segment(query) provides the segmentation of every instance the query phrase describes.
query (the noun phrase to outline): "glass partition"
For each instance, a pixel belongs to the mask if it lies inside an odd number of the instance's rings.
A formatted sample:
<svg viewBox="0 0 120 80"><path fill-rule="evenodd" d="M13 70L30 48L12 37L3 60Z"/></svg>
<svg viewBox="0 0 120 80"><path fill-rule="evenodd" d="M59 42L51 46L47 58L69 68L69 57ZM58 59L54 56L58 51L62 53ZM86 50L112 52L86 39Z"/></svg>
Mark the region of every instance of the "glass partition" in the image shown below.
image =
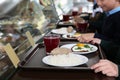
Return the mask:
<svg viewBox="0 0 120 80"><path fill-rule="evenodd" d="M73 0L53 0L53 2L55 6L57 13L60 19L62 19L62 14L65 14L70 12L70 11L73 7Z"/></svg>
<svg viewBox="0 0 120 80"><path fill-rule="evenodd" d="M86 0L74 0L74 6L81 7L82 7L82 13L92 13L93 11L93 2L89 0L90 1Z"/></svg>
<svg viewBox="0 0 120 80"><path fill-rule="evenodd" d="M25 53L31 46L28 40L27 39L26 34L25 36L26 31L30 31L32 35L35 40L35 42L39 39L43 37L43 35L46 31L47 27L46 27L50 22L50 20L44 16L42 9L43 11L44 6L40 5L40 4L39 0L8 0L3 0L0 2L0 10L2 11L1 8L3 8L3 7L2 1L6 1L8 1L4 3L8 4L10 1L10 7L12 4L12 6L8 11L2 14L2 12L0 14L0 46L0 80L2 80L1 77L3 77L4 72L7 76L7 73L13 66L11 62L3 48L3 46L7 44L8 43L10 43L19 57L20 57L20 55ZM5 7L4 8L8 8L8 5ZM14 2L15 1L16 4L14 4ZM14 5L13 7L13 3ZM5 80L4 78L3 80ZM4 12L4 9L3 11ZM9 73L8 74L9 76Z"/></svg>

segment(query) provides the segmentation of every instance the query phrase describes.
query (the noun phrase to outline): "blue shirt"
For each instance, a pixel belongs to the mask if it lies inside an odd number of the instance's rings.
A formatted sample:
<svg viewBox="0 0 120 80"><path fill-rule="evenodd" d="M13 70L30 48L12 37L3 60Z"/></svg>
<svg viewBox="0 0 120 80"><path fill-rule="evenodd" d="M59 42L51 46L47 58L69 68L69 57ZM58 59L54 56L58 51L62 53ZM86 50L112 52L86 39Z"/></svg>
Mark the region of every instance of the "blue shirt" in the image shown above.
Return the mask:
<svg viewBox="0 0 120 80"><path fill-rule="evenodd" d="M94 4L96 4L96 0L94 0Z"/></svg>
<svg viewBox="0 0 120 80"><path fill-rule="evenodd" d="M107 16L108 16L117 12L120 11L120 6L116 8L107 12Z"/></svg>
<svg viewBox="0 0 120 80"><path fill-rule="evenodd" d="M106 13L107 15L108 16L120 11L120 6L111 10ZM106 40L110 40L109 39L102 35L98 33L95 33L94 38L98 38Z"/></svg>

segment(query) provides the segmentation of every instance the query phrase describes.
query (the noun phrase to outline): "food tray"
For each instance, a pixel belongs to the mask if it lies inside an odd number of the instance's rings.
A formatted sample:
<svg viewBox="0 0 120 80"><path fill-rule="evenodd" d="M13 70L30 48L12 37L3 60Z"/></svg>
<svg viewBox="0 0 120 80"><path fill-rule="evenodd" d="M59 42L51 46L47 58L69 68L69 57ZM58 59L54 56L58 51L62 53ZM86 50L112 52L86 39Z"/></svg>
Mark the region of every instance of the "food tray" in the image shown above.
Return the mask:
<svg viewBox="0 0 120 80"><path fill-rule="evenodd" d="M37 44L31 49L25 54L27 55L24 55L24 57L22 61L18 64L18 67L24 70L49 70L47 69L52 70L77 70L75 69L80 70L90 70L90 66L96 63L101 59L105 58L100 49L100 47L97 48L99 49L95 52L84 55L85 56L89 59L87 63L79 66L71 67L56 67L47 65L42 62L42 59L45 55L46 57L46 54L45 49L43 44L41 43L42 44ZM63 40L62 42L61 40L60 46L64 44L68 44L72 42L73 43L77 43L77 41L67 41Z"/></svg>
<svg viewBox="0 0 120 80"><path fill-rule="evenodd" d="M61 20L58 20L57 24L56 22L57 28L58 28L71 26L75 27L75 25L71 22L66 23Z"/></svg>

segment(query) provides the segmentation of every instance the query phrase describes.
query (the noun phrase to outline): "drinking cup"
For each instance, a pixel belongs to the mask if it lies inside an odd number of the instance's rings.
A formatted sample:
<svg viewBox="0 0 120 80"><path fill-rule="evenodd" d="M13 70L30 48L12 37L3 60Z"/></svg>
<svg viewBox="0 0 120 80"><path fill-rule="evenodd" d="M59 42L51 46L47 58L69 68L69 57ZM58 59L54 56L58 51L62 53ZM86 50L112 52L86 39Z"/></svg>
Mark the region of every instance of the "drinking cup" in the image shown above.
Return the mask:
<svg viewBox="0 0 120 80"><path fill-rule="evenodd" d="M69 21L69 16L71 15L65 14L63 14L63 21Z"/></svg>
<svg viewBox="0 0 120 80"><path fill-rule="evenodd" d="M78 15L78 11L72 11L72 16L77 16Z"/></svg>
<svg viewBox="0 0 120 80"><path fill-rule="evenodd" d="M59 46L60 40L60 35L54 34L48 34L50 35L45 35L44 38L44 44L47 55L48 54L55 48Z"/></svg>
<svg viewBox="0 0 120 80"><path fill-rule="evenodd" d="M77 26L77 31L81 33L85 33L87 31L88 23L89 22L82 22L84 23L80 22L77 22L76 28Z"/></svg>
<svg viewBox="0 0 120 80"><path fill-rule="evenodd" d="M77 7L74 7L72 10L72 15L73 17L78 16L78 13L79 11Z"/></svg>

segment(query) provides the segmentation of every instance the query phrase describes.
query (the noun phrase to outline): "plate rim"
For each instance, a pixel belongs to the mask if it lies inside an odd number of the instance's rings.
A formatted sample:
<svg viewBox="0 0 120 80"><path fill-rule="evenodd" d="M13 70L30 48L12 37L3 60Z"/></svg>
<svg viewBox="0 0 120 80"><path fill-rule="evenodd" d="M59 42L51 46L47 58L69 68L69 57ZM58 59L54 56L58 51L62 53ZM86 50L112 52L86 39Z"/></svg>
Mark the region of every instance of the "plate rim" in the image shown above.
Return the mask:
<svg viewBox="0 0 120 80"><path fill-rule="evenodd" d="M52 29L51 32L57 34L63 34L61 35L68 34L73 34L77 31L76 30L72 30L74 31L70 33L58 33L54 31L58 30L63 28L59 28L57 29ZM67 31L67 28L66 27L62 27L65 28Z"/></svg>
<svg viewBox="0 0 120 80"><path fill-rule="evenodd" d="M69 34L63 34L62 37L66 39L77 39L75 38L67 38L67 35L71 35Z"/></svg>
<svg viewBox="0 0 120 80"><path fill-rule="evenodd" d="M82 65L88 62L89 59L85 56L84 55L76 54L72 53L72 55L80 56L79 57L80 59L80 57L84 58L84 62L79 64L73 65L69 66L71 65L64 65L66 66L63 65L59 66L61 65L56 65L50 64L44 61L52 55L49 55L42 58L42 62L45 64L56 67L72 67Z"/></svg>
<svg viewBox="0 0 120 80"><path fill-rule="evenodd" d="M95 49L96 47L96 50L90 52L86 52L74 51L72 49L72 47L76 45L78 43L73 43L69 44L65 44L59 47L64 47L66 45L74 45L70 48L72 51L73 52L77 54L89 54L94 52L98 50L98 47L94 45L87 43L83 43L86 44L94 46ZM66 46L65 48L67 48Z"/></svg>

